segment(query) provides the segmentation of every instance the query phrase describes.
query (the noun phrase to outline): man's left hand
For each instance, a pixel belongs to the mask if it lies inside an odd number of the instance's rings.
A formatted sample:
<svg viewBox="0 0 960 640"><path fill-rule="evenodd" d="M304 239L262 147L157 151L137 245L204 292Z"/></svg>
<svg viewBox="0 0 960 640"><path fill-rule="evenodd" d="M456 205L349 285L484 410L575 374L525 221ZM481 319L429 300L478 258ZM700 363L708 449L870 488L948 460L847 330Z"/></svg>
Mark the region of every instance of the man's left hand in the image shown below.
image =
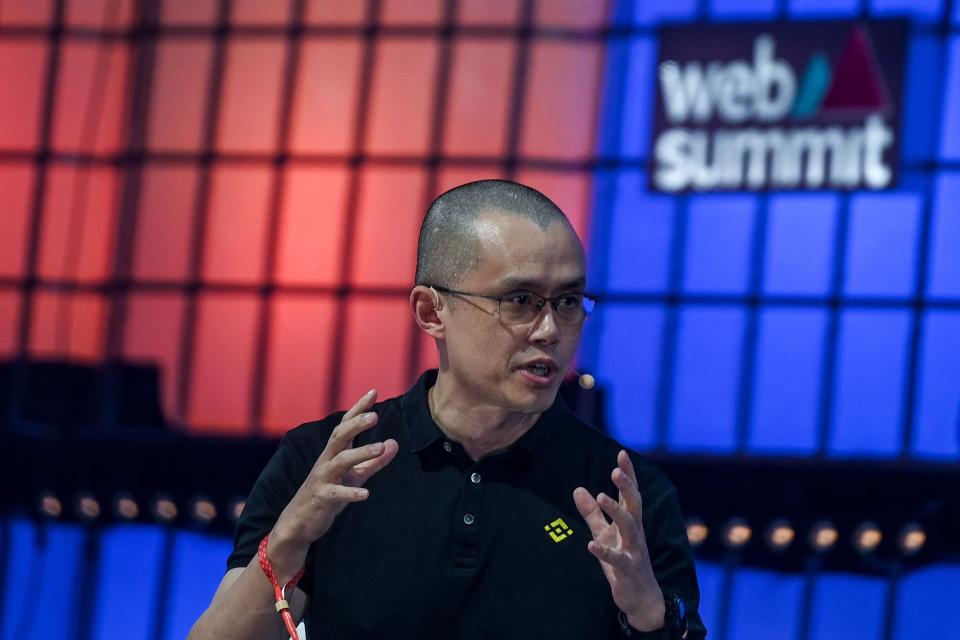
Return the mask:
<svg viewBox="0 0 960 640"><path fill-rule="evenodd" d="M665 611L664 598L653 572L642 523L642 502L633 465L626 451L621 450L618 455L618 466L612 472L611 477L619 492L619 501L601 492L595 497L583 487L578 487L573 494L576 507L590 528L593 538L588 544L588 549L599 561L611 588L613 598L618 607L626 614L628 623L638 631L651 631L663 627ZM604 513L613 521L608 521Z"/></svg>

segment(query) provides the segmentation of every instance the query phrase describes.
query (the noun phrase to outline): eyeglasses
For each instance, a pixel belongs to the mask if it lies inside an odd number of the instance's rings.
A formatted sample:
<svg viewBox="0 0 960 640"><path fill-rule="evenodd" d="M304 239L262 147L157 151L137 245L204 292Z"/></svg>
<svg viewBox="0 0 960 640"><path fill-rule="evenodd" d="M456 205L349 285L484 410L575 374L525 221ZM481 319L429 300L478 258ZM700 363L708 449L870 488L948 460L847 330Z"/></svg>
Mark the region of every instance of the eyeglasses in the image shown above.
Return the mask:
<svg viewBox="0 0 960 640"><path fill-rule="evenodd" d="M536 320L547 303L551 305L557 323L567 325L578 325L595 309L597 298L589 294L581 292L564 294L553 298L548 298L529 292L515 292L497 296L455 290L431 284L433 289L447 294L493 300L498 303L498 314L504 323L514 325L527 324Z"/></svg>

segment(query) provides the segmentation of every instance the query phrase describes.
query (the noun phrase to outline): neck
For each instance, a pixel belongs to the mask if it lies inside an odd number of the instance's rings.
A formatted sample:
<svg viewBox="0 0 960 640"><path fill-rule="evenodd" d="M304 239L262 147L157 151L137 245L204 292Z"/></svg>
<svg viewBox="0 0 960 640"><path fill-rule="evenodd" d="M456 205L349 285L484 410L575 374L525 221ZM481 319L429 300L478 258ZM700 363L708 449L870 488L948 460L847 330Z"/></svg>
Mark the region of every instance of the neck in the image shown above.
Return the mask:
<svg viewBox="0 0 960 640"><path fill-rule="evenodd" d="M541 415L510 411L499 407L472 402L467 393L458 392L456 383L440 371L436 383L428 392L428 403L433 419L448 438L462 445L470 457L476 461L494 452L508 448L533 426Z"/></svg>

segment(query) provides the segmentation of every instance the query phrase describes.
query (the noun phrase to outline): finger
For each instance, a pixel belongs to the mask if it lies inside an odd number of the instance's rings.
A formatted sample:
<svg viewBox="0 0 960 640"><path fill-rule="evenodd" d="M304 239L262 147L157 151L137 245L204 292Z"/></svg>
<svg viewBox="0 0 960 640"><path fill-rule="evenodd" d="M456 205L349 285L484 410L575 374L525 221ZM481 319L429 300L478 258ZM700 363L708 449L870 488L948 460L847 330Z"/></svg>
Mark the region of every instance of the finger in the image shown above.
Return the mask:
<svg viewBox="0 0 960 640"><path fill-rule="evenodd" d="M621 538L627 547L636 547L641 542L638 538L638 526L637 522L632 515L620 503L604 493L599 494L597 502L602 510L611 518L618 528Z"/></svg>
<svg viewBox="0 0 960 640"><path fill-rule="evenodd" d="M588 550L598 559L609 564L622 573L629 574L631 571L631 560L628 554L600 543L595 540L588 542Z"/></svg>
<svg viewBox="0 0 960 640"><path fill-rule="evenodd" d="M346 449L335 455L323 469L323 476L331 480L338 480L345 474L355 466L378 457L384 452L384 444L381 442L374 443L354 448Z"/></svg>
<svg viewBox="0 0 960 640"><path fill-rule="evenodd" d="M619 489L621 499L628 511L639 521L642 517L642 497L637 486L623 470L624 469L618 467L612 471L611 477L615 485Z"/></svg>
<svg viewBox="0 0 960 640"><path fill-rule="evenodd" d="M317 497L323 501L329 503L358 502L366 500L369 496L369 490L364 488L351 487L337 484L324 484L318 491Z"/></svg>
<svg viewBox="0 0 960 640"><path fill-rule="evenodd" d="M371 477L389 464L394 458L398 452L399 446L396 440L390 439L383 442L384 449L381 455L355 466L344 475L344 483L353 486L361 486Z"/></svg>
<svg viewBox="0 0 960 640"><path fill-rule="evenodd" d="M594 538L600 536L606 529L609 525L594 497L584 487L578 487L573 494L575 505L579 512L586 522Z"/></svg>
<svg viewBox="0 0 960 640"><path fill-rule="evenodd" d="M626 450L621 450L618 455L618 466L628 477L634 486L638 486L635 469L631 460Z"/></svg>
<svg viewBox="0 0 960 640"><path fill-rule="evenodd" d="M318 460L318 464L327 462L341 452L351 447L355 437L376 424L379 416L373 412L366 412L353 417L337 426L332 432L325 448Z"/></svg>
<svg viewBox="0 0 960 640"><path fill-rule="evenodd" d="M358 401L346 412L341 420L341 423L349 420L372 407L376 398L377 392L375 389L371 389L358 399Z"/></svg>

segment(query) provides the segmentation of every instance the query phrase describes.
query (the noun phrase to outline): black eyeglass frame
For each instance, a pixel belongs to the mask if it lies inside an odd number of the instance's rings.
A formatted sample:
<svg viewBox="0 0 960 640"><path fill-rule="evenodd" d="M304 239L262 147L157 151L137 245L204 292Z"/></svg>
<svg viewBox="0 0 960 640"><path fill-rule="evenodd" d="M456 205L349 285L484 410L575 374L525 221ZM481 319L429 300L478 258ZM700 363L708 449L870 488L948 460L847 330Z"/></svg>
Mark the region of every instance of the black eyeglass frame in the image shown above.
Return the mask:
<svg viewBox="0 0 960 640"><path fill-rule="evenodd" d="M530 291L520 290L500 295L490 295L456 290L437 285L425 285L441 293L492 300L498 302L497 314L502 320L503 316L500 309L503 300L515 295L523 294L531 296L539 301L536 305L537 313L528 321L507 324L515 324L520 325L532 322L538 318L544 307L549 302L559 323L568 326L574 326L583 322L594 310L599 301L597 296L584 292L566 293L552 298L546 297ZM576 322L564 322L560 320L561 315L557 305L560 300L570 296L577 296L583 300L592 303L589 309L582 302L583 317Z"/></svg>

